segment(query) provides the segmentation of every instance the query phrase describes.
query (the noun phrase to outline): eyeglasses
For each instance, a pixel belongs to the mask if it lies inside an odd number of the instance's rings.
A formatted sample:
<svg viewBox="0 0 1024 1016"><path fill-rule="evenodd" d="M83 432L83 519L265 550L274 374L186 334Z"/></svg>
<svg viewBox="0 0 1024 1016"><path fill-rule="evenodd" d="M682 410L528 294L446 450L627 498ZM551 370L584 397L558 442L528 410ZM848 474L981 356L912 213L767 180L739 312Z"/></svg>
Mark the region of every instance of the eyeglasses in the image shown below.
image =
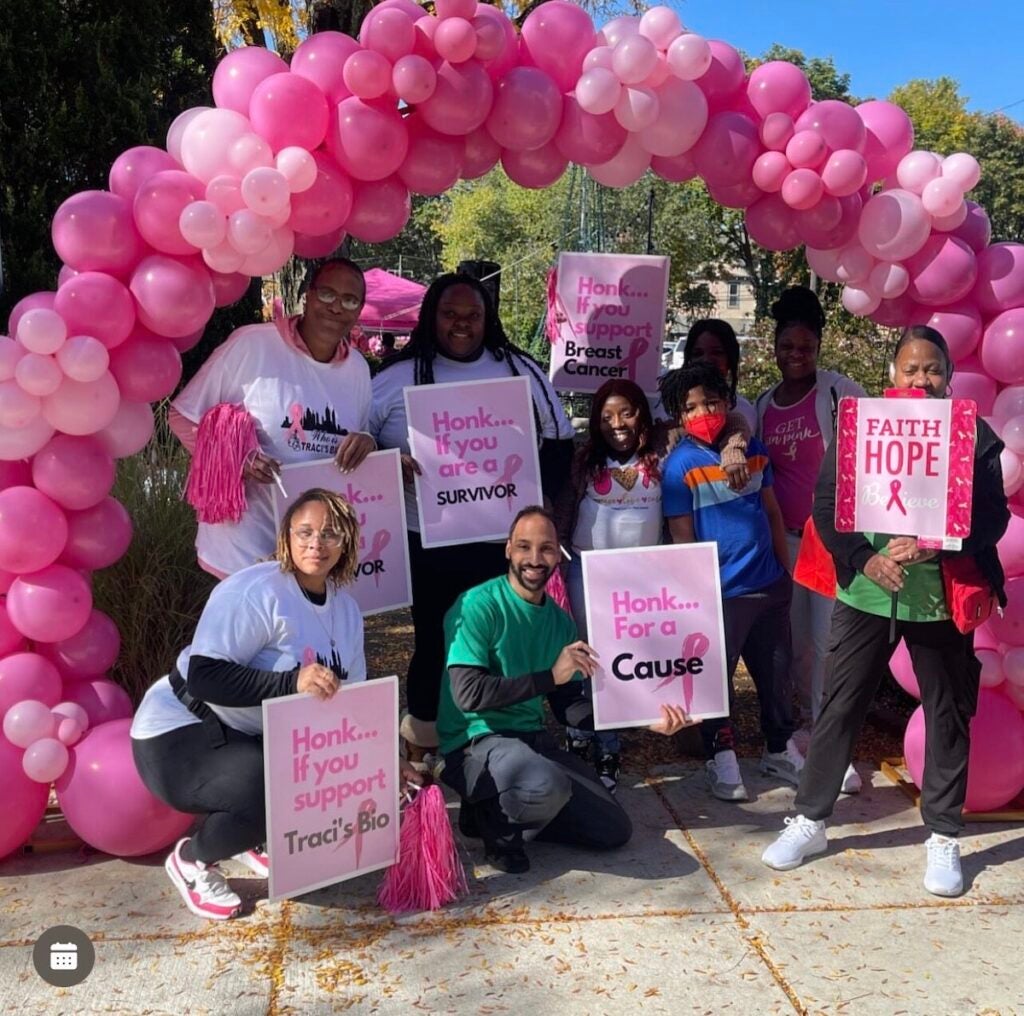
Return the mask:
<svg viewBox="0 0 1024 1016"><path fill-rule="evenodd" d="M312 287L312 291L321 303L329 306L336 302L340 302L342 308L351 311L359 309L362 305L363 299L351 294L339 294L330 289L318 287Z"/></svg>
<svg viewBox="0 0 1024 1016"><path fill-rule="evenodd" d="M339 545L342 539L342 535L338 530L328 529L318 531L308 528L290 529L291 535L295 537L301 546L306 547L312 546L317 540L327 547L334 547Z"/></svg>

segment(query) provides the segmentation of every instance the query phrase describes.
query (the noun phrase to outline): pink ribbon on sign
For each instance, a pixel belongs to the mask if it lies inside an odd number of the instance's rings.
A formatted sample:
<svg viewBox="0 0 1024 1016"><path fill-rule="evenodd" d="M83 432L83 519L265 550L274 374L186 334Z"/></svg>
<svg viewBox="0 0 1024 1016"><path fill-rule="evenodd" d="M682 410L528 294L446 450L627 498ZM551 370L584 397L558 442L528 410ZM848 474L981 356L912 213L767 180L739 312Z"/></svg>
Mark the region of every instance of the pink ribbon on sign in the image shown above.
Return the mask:
<svg viewBox="0 0 1024 1016"><path fill-rule="evenodd" d="M710 642L707 636L700 632L694 632L687 636L682 645L681 652L681 658L685 661L695 657L704 657L710 646ZM693 675L686 670L682 676L683 705L686 712L690 712L693 694ZM674 679L674 675L664 679L655 689L656 691L669 684Z"/></svg>
<svg viewBox="0 0 1024 1016"><path fill-rule="evenodd" d="M516 473L520 470L523 465L523 460L521 456L516 453L512 453L506 459L503 473L496 482L496 485L503 484L509 484ZM510 494L507 498L508 507L510 511L512 498Z"/></svg>
<svg viewBox="0 0 1024 1016"><path fill-rule="evenodd" d="M307 438L301 424L301 420L303 412L302 406L297 403L293 403L290 408L291 424L288 431L299 440L306 441Z"/></svg>
<svg viewBox="0 0 1024 1016"><path fill-rule="evenodd" d="M357 827L354 839L354 845L356 865L357 871L361 863L361 858L363 834L361 824L357 820ZM368 815L372 815L376 813L376 803L374 799L367 799L360 804L358 809L357 816Z"/></svg>
<svg viewBox="0 0 1024 1016"><path fill-rule="evenodd" d="M620 361L620 365L626 367L629 379L635 381L636 369L637 363L639 359L648 349L650 344L646 338L638 337L633 339L628 349L626 357Z"/></svg>
<svg viewBox="0 0 1024 1016"><path fill-rule="evenodd" d="M364 559L362 563L378 560L381 553L390 542L391 538L391 534L389 530L383 529L377 531L373 538L370 550ZM379 579L380 575L379 571L375 571L374 574L375 585L379 587Z"/></svg>
<svg viewBox="0 0 1024 1016"><path fill-rule="evenodd" d="M558 292L558 277L556 268L550 268L547 277L547 306L545 320L545 332L550 344L556 344L561 337L561 326L568 320L569 316Z"/></svg>
<svg viewBox="0 0 1024 1016"><path fill-rule="evenodd" d="M311 647L307 646L303 651L302 660L304 667L316 663L316 655Z"/></svg>
<svg viewBox="0 0 1024 1016"><path fill-rule="evenodd" d="M906 517L907 511L900 498L899 494L901 487L901 481L897 479L891 482L890 487L891 496L889 501L886 506L886 510L891 509L894 505Z"/></svg>

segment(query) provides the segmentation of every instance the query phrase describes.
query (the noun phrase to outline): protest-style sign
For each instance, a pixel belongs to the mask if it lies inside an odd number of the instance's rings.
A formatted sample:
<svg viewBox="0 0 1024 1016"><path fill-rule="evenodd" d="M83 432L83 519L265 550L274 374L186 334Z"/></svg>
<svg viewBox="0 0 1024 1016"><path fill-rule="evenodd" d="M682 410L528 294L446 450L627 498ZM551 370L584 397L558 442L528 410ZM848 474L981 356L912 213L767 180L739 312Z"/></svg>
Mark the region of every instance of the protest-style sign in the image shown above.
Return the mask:
<svg viewBox="0 0 1024 1016"><path fill-rule="evenodd" d="M360 524L359 564L355 581L345 589L355 600L364 616L409 606L412 601L411 581L400 454L397 448L369 454L351 473L341 474L332 459L283 465L280 476L282 489L276 486L271 490L276 529L289 505L307 490L318 487L341 494L355 509Z"/></svg>
<svg viewBox="0 0 1024 1016"><path fill-rule="evenodd" d="M657 395L666 312L670 258L659 256L581 253L560 253L556 281L548 316L558 329L551 348L550 376L556 391L595 392L609 379L623 378L635 381L648 395Z"/></svg>
<svg viewBox="0 0 1024 1016"><path fill-rule="evenodd" d="M530 382L525 376L406 387L404 391L410 452L421 468L415 479L421 541L425 548L506 538L512 520L521 508L542 503L538 447Z"/></svg>
<svg viewBox="0 0 1024 1016"><path fill-rule="evenodd" d="M837 423L837 480L835 522L837 531L916 536L925 545L956 551L970 532L977 407L972 400L907 397L899 390L900 397L840 399Z"/></svg>
<svg viewBox="0 0 1024 1016"><path fill-rule="evenodd" d="M660 705L681 705L695 719L721 717L729 714L726 658L717 546L711 542L582 552L582 563L589 641L600 657L592 685L596 730L647 725L661 719Z"/></svg>
<svg viewBox="0 0 1024 1016"><path fill-rule="evenodd" d="M271 900L294 896L395 864L399 848L398 679L394 676L342 686L330 700L322 701L304 693L263 700L263 713L267 851L270 859L269 896Z"/></svg>

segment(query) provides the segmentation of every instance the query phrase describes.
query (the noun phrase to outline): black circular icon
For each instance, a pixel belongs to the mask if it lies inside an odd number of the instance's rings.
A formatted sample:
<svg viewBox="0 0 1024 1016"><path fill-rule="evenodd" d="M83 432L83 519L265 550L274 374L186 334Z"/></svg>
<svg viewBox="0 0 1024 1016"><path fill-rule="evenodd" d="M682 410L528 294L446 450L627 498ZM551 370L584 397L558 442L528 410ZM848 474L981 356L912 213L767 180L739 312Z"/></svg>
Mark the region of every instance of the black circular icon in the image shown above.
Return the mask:
<svg viewBox="0 0 1024 1016"><path fill-rule="evenodd" d="M92 971L95 961L95 949L89 937L77 927L59 924L48 929L37 939L33 948L33 963L39 975L52 986L69 987L81 983Z"/></svg>

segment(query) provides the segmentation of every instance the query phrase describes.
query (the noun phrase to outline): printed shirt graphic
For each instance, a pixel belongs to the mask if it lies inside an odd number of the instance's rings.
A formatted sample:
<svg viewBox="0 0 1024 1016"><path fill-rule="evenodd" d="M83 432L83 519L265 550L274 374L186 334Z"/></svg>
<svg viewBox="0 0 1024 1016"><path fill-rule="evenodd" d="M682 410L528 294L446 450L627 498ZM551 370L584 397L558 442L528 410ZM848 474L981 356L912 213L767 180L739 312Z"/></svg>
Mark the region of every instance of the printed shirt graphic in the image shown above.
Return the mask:
<svg viewBox="0 0 1024 1016"><path fill-rule="evenodd" d="M251 566L228 577L214 588L199 620L192 644L180 653L176 669L185 677L192 653L266 670L288 671L311 662L321 662L350 683L366 679L363 622L357 603L344 590L330 587L325 605L315 606L303 594L294 576L282 573L276 560ZM154 685L146 695L131 736L145 739L198 720L175 696L166 678ZM208 703L225 724L245 734L262 733L262 706L229 707Z"/></svg>
<svg viewBox="0 0 1024 1016"><path fill-rule="evenodd" d="M661 484L659 479L651 476L635 454L628 462L620 463L610 457L596 477L589 481L578 509L577 520L572 539L573 549L577 551L656 545L660 543L663 525Z"/></svg>
<svg viewBox="0 0 1024 1016"><path fill-rule="evenodd" d="M762 439L768 451L775 477L774 489L782 511L785 527L795 530L802 529L811 513L815 485L824 455L825 447L815 409L816 388L812 388L804 397L792 406L778 407L773 400L765 410L762 428Z"/></svg>
<svg viewBox="0 0 1024 1016"><path fill-rule="evenodd" d="M774 553L768 519L761 502L761 488L773 485L772 468L764 445L758 439L750 439L747 458L750 481L740 492L731 490L718 452L687 437L670 454L663 469L663 505L666 518L693 515L696 542L717 542L721 578L722 594L725 599L758 591L770 585L782 576L783 570Z"/></svg>
<svg viewBox="0 0 1024 1016"><path fill-rule="evenodd" d="M173 403L178 412L196 424L211 407L223 402L241 404L254 419L262 451L285 464L333 456L345 432L367 431L371 398L369 368L361 355L353 349L343 361L320 363L286 344L273 323L241 327L213 354ZM247 511L239 523L199 524L196 542L199 559L228 575L273 554L276 538L270 486L251 482L246 484Z"/></svg>

